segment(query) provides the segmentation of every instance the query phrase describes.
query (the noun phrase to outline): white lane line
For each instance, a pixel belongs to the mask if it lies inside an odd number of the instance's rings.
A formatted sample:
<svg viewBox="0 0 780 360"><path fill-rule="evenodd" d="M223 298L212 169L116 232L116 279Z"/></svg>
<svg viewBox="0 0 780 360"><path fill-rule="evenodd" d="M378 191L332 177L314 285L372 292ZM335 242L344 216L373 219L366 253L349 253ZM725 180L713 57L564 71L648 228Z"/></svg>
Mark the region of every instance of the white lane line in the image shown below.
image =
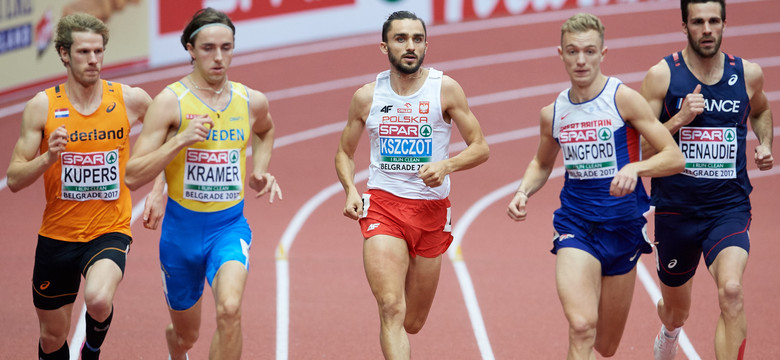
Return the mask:
<svg viewBox="0 0 780 360"><path fill-rule="evenodd" d="M276 360L288 360L289 350L289 291L290 287L289 268L289 260L287 255L298 233L312 213L323 203L343 189L339 182L330 185L311 198L298 210L286 228L276 249L277 289L277 303ZM368 168L355 174L355 184L364 181L368 178Z"/></svg>

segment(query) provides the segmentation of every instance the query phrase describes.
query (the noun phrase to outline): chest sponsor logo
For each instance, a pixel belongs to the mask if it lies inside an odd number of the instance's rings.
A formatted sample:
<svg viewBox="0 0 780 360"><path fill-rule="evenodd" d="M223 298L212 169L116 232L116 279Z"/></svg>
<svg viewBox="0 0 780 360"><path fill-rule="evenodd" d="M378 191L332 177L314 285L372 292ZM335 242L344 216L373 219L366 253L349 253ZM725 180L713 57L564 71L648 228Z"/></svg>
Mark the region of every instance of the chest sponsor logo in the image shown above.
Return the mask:
<svg viewBox="0 0 780 360"><path fill-rule="evenodd" d="M686 127L679 130L679 147L686 159L686 166L683 174L699 178L722 179L736 178L736 161L738 148L736 128L722 128Z"/></svg>
<svg viewBox="0 0 780 360"><path fill-rule="evenodd" d="M403 107L395 109L397 110L397 113L402 114L412 113L412 104L410 103L405 103Z"/></svg>
<svg viewBox="0 0 780 360"><path fill-rule="evenodd" d="M605 120L571 123L559 131L558 138L564 159L565 167L570 178L581 179L609 178L615 175L617 171L617 164L614 137L611 127L605 126L611 121Z"/></svg>
<svg viewBox="0 0 780 360"><path fill-rule="evenodd" d="M183 198L205 202L220 201L231 201L240 199L241 195L243 179L240 163L241 157L240 151L236 149L213 150L187 149L185 160L185 170L183 186Z"/></svg>
<svg viewBox="0 0 780 360"><path fill-rule="evenodd" d="M62 171L60 180L62 184L61 198L65 200L85 201L90 200L116 200L119 196L119 155L117 150L104 152L82 153L68 152L62 153L61 158Z"/></svg>

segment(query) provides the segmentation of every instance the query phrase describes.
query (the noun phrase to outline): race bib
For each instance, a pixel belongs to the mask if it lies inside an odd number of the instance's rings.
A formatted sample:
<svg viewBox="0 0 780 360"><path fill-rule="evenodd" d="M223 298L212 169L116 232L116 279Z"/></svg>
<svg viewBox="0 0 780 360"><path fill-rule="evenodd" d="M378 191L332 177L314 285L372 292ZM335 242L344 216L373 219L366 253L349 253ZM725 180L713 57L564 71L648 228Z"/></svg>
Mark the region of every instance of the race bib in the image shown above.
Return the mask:
<svg viewBox="0 0 780 360"><path fill-rule="evenodd" d="M591 179L610 178L615 176L617 172L617 164L613 132L611 127L583 127L581 123L573 123L569 129L561 128L558 138L564 158L564 165L570 179Z"/></svg>
<svg viewBox="0 0 780 360"><path fill-rule="evenodd" d="M240 199L243 183L243 177L241 173L241 154L239 149L207 150L187 148L185 163L185 171L183 183L183 198L205 202L217 202L232 201Z"/></svg>
<svg viewBox="0 0 780 360"><path fill-rule="evenodd" d="M687 160L683 174L698 178L721 179L731 179L736 178L736 163L738 146L736 128L706 127L684 127L679 130L679 148Z"/></svg>
<svg viewBox="0 0 780 360"><path fill-rule="evenodd" d="M87 153L67 152L61 153L61 181L62 185L61 196L63 200L79 201L96 200L118 200L120 188L119 169L119 154L117 149L112 151Z"/></svg>
<svg viewBox="0 0 780 360"><path fill-rule="evenodd" d="M433 150L432 127L428 124L391 124L383 123L379 125L380 158L380 169L389 172L400 172L415 173L425 164L431 162Z"/></svg>

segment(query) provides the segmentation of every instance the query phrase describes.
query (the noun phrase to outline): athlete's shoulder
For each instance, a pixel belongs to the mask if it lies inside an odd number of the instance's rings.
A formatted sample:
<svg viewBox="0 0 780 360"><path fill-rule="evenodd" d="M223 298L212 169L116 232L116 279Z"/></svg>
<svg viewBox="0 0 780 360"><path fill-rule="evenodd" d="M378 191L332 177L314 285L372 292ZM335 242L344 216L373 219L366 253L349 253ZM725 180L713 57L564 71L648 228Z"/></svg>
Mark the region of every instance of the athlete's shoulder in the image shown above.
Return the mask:
<svg viewBox="0 0 780 360"><path fill-rule="evenodd" d="M369 103L372 102L373 98L374 91L377 85L376 81L369 83L365 84L356 90L353 96L353 102L357 101L362 103L367 102Z"/></svg>

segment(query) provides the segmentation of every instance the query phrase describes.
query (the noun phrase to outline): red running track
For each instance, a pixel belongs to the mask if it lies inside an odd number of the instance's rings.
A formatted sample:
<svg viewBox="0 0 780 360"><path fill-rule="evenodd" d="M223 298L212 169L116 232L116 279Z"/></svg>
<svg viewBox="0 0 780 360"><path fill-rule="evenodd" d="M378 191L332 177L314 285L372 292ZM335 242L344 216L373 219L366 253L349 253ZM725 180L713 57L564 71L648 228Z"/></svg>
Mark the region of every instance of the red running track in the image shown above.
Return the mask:
<svg viewBox="0 0 780 360"><path fill-rule="evenodd" d="M556 54L560 25L573 11L511 17L455 25L431 26L427 65L441 69L461 83L491 145L491 160L476 169L453 175L453 212L456 232L461 232L462 260L444 261L438 293L425 329L410 338L415 359L559 359L566 356L567 328L554 287L554 256L549 254L552 211L557 208L561 177L553 178L530 202L528 222L515 224L504 215L510 194L500 191L519 179L537 147L538 109L552 101L556 93L567 86L568 79ZM254 232L250 275L243 308L244 359L380 359L376 306L363 273L359 227L341 215L344 198L333 169L333 157L352 92L388 66L385 57L378 51L379 23L375 34L235 56L230 78L268 93L278 135L271 168L285 191L284 201L247 200L245 211ZM3 244L0 254L0 284L3 290L0 325L0 359L34 359L38 327L31 299L30 282L36 234L44 204L41 180L17 194L1 189ZM162 293L157 254L158 232L148 231L136 222L126 275L117 295L115 319L102 353L108 359L162 359L166 353L163 331L169 321ZM771 234L772 210L780 197L778 170L758 174L752 165L754 213L751 257L745 276L745 298L749 329L746 359L771 359L780 354L777 300L780 295L780 280L775 256L780 247ZM675 1L637 5L615 5L593 10L606 24L609 53L601 69L637 89L645 71L663 56L685 46ZM780 52L773 46L780 31L780 1L731 0L723 49L763 65L766 91L776 111L780 108ZM658 325L654 302L643 284L637 281L632 309L617 359L650 359ZM699 358L714 359L713 339L718 310L714 284L702 266L694 287L694 307L685 330ZM190 70L187 64L138 74L106 74L106 78L145 88L152 96ZM0 154L0 169L6 169L18 133L21 107L19 100L0 100ZM212 297L206 290L201 338L190 354L192 359L205 359L214 325ZM457 273L466 267L484 329L475 333ZM367 168L368 149L365 137L358 151L357 170ZM650 289L656 281L653 255L645 255L640 262L650 273ZM278 290L280 269L289 268L289 293ZM134 203L139 204L150 187L134 192ZM276 249L282 240L292 241L282 254ZM288 294L290 302L277 303L278 294ZM278 334L287 334L288 341L278 341ZM74 310L74 325L80 315Z"/></svg>

